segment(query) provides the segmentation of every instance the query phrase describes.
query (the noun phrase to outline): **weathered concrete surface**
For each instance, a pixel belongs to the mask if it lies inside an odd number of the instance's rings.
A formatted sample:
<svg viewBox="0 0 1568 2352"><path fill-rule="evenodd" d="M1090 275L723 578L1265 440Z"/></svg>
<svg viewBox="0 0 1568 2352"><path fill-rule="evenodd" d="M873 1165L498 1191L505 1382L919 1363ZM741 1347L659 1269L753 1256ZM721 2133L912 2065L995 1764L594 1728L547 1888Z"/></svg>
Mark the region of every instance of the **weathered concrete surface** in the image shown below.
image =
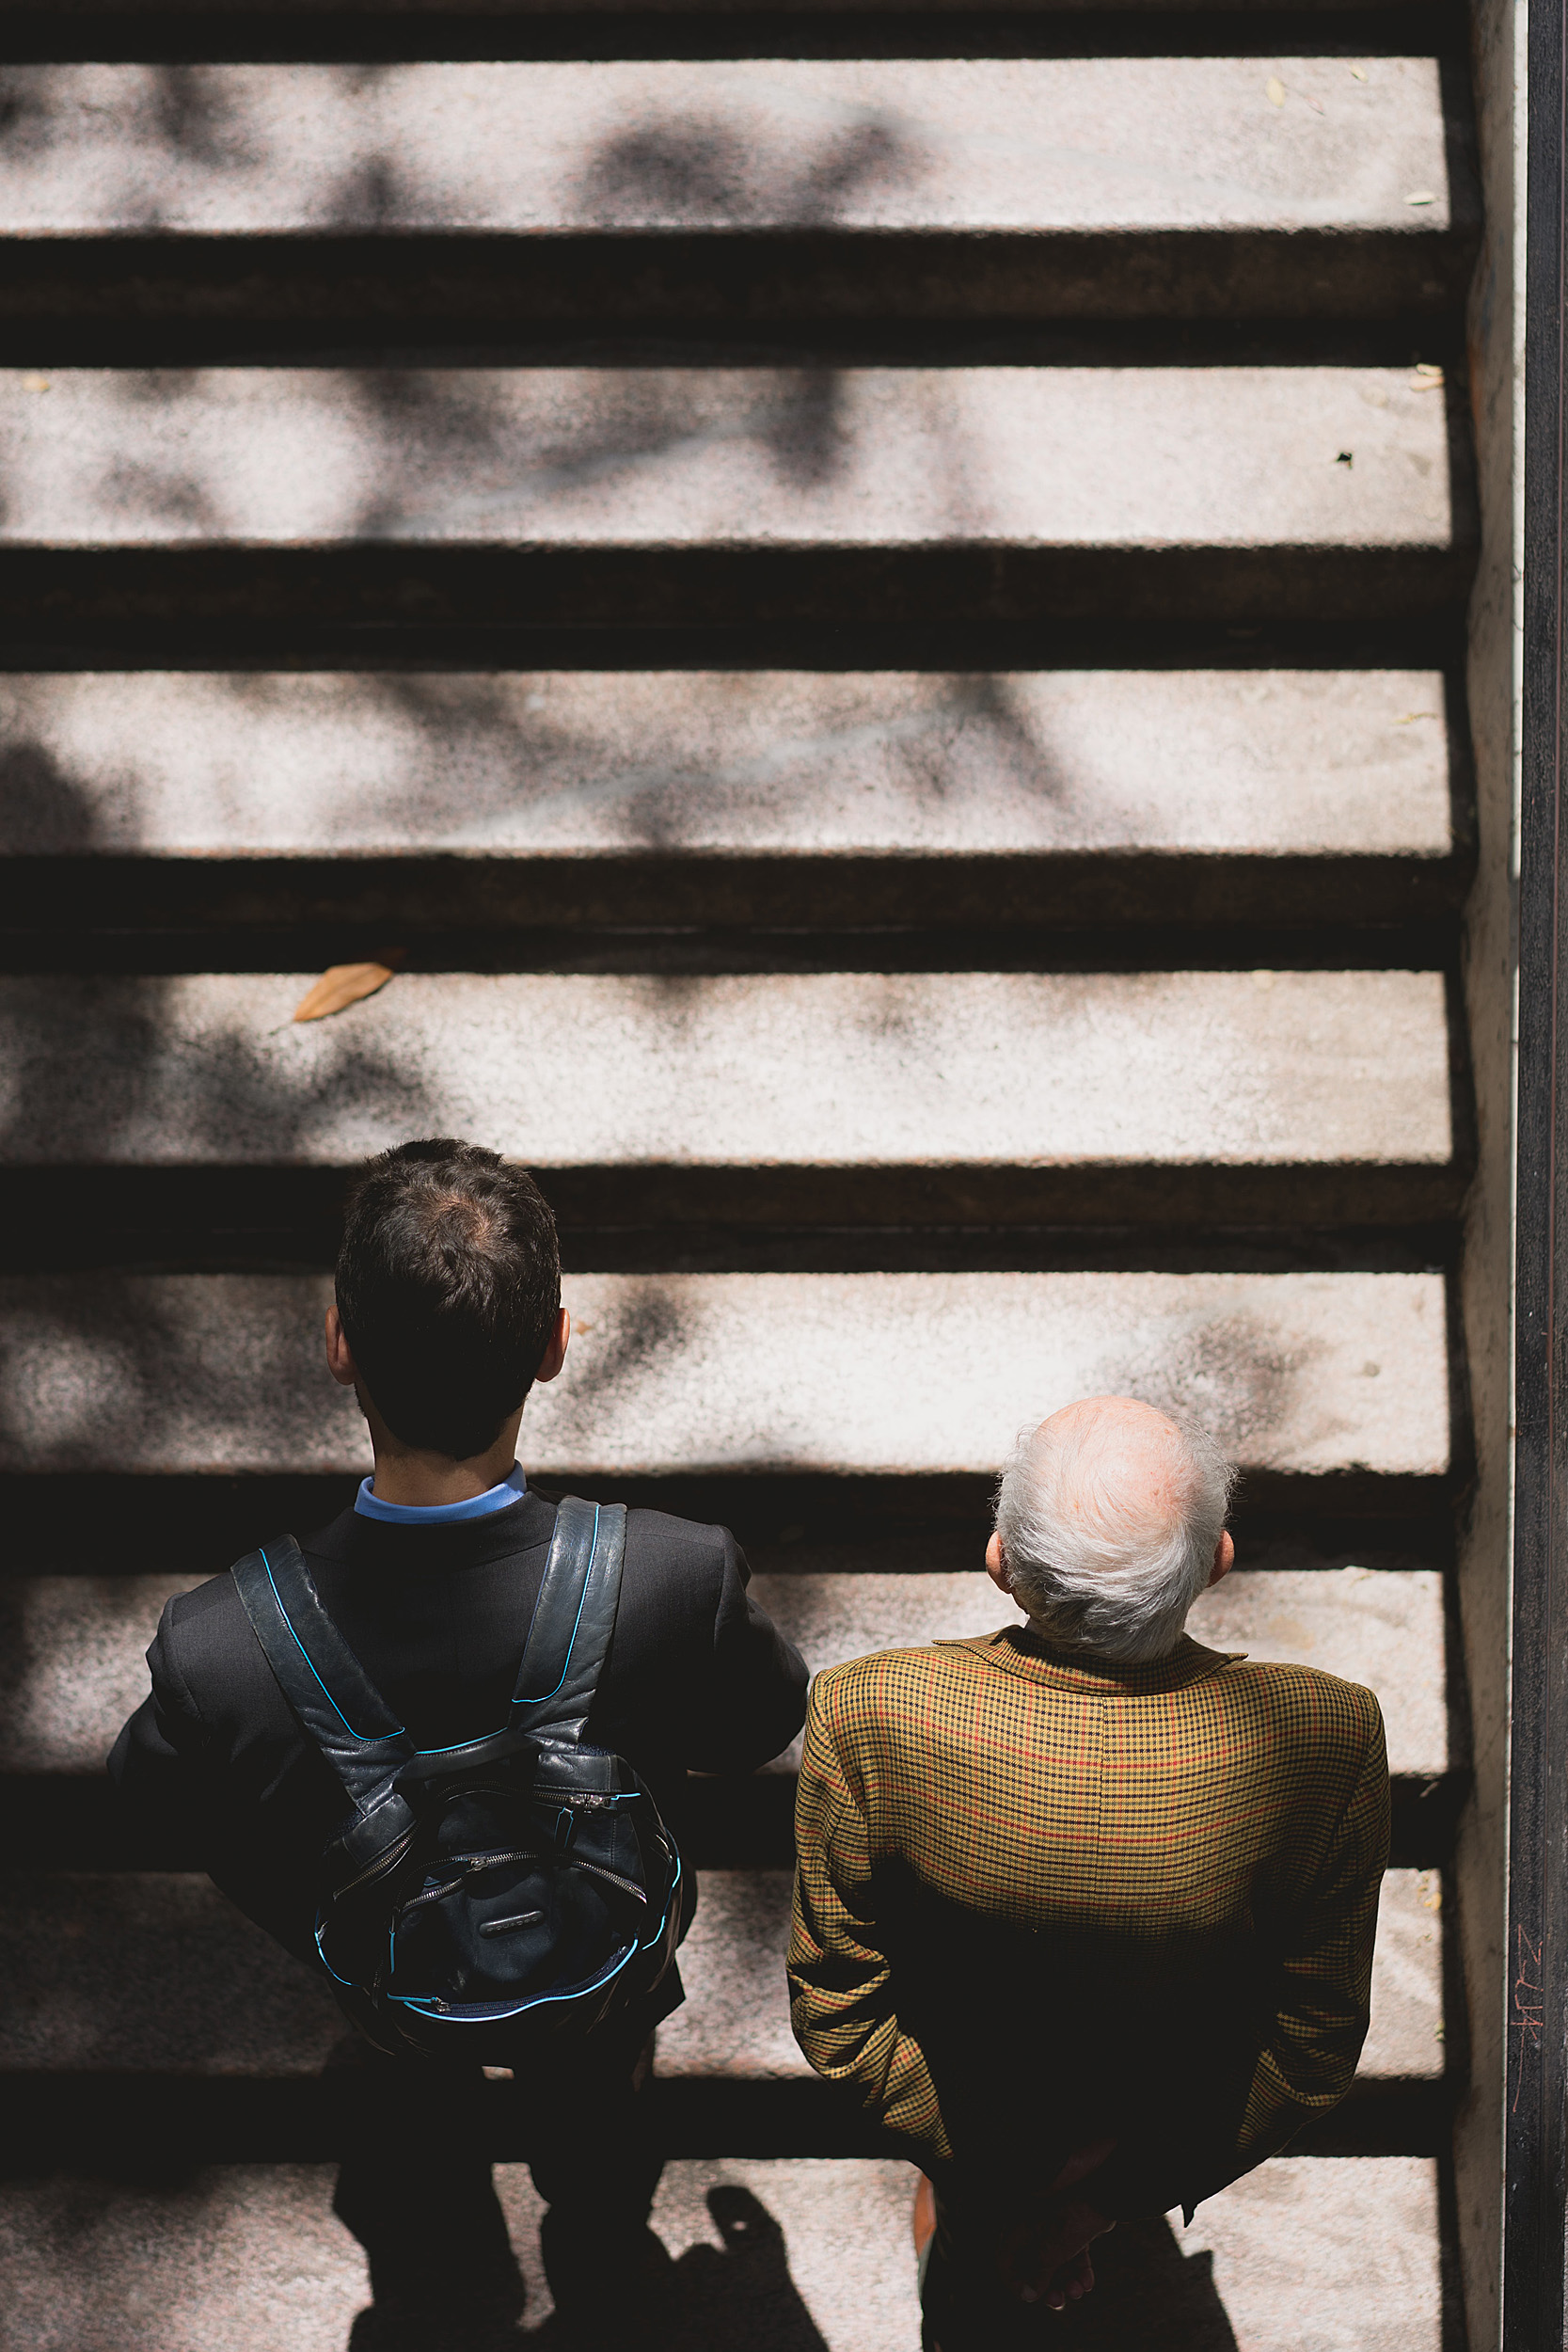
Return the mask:
<svg viewBox="0 0 1568 2352"><path fill-rule="evenodd" d="M1200 1598L1188 1622L1193 1637L1218 1650L1242 1650L1255 1660L1301 1662L1364 1684L1376 1692L1383 1706L1391 1772L1425 1777L1467 1760L1450 1753L1442 1577L1435 1571L1350 1568L1320 1571L1236 1571Z"/></svg>
<svg viewBox="0 0 1568 2352"><path fill-rule="evenodd" d="M1436 2164L1427 2158L1284 2159L1273 2161L1199 2208L1190 2230L1171 2216L1178 2244L1189 2261L1212 2257L1213 2287L1231 2328L1228 2341L1252 2352L1438 2352L1442 2338ZM1171 2352L1180 2344L1224 2345L1227 2338L1167 2337Z"/></svg>
<svg viewBox="0 0 1568 2352"><path fill-rule="evenodd" d="M1347 1469L1437 1477L1449 1465L1449 1406L1443 1280L1434 1275L1190 1275L1072 1274L578 1276L565 1288L578 1328L566 1374L530 1400L521 1445L539 1473L774 1470L930 1473L994 1469L1022 1422L1078 1395L1117 1391L1185 1403L1245 1466L1317 1476ZM331 1284L300 1276L9 1277L1 1282L0 1468L15 1470L325 1470L369 1467L369 1449L352 1395L330 1381L318 1337Z"/></svg>
<svg viewBox="0 0 1568 2352"><path fill-rule="evenodd" d="M126 2352L127 2345L156 2343L167 2352L342 2352L355 2313L369 2302L364 2257L331 2212L333 2168L223 2167L198 2173L176 2186L130 2186L92 2178L8 2184L0 2196L0 2242L6 2249L8 2333L17 2352Z"/></svg>
<svg viewBox="0 0 1568 2352"><path fill-rule="evenodd" d="M1218 1650L1243 1652L1252 1659L1307 1663L1374 1689L1385 1710L1391 1772L1424 1776L1444 1772L1450 1765L1446 1691L1442 1579L1435 1571L1354 1569L1238 1571L1200 1599L1188 1623L1193 1637ZM879 1649L912 1646L941 1636L984 1632L1019 1616L981 1570L964 1574L761 1574L752 1580L758 1597L816 1671ZM44 1638L51 1651L73 1619L69 1579L51 1579L37 1584L40 1625L57 1613L62 1633ZM51 1705L40 1690L45 1721L71 1722L64 1692ZM114 1683L115 1693L141 1689L129 1659ZM141 1621L151 1630L155 1581L138 1580L148 1587ZM59 1753L82 1754L71 1731ZM91 1602L82 1615L89 1626L98 1614ZM37 1763L25 1769L82 1769Z"/></svg>
<svg viewBox="0 0 1568 2352"><path fill-rule="evenodd" d="M1192 854L1449 857L1453 850L1443 678L1435 670L1064 671L1004 674L602 671L518 674L72 673L0 676L0 851L11 856L141 852L170 858L422 855L562 860L639 852L789 857L863 853L918 858L1135 850Z"/></svg>
<svg viewBox="0 0 1568 2352"><path fill-rule="evenodd" d="M1399 1870L1386 1873L1381 1900L1371 1994L1371 2023L1358 2071L1367 2078L1435 2079L1444 2074L1446 2028L1443 2005L1443 1941L1441 1876L1436 1870Z"/></svg>
<svg viewBox="0 0 1568 2352"><path fill-rule="evenodd" d="M0 373L0 460L8 488L0 548L434 547L778 549L986 546L1024 549L1379 549L1444 555L1469 532L1468 514L1452 510L1447 404L1402 367L833 368L807 367L374 371L210 368L161 374L125 369Z"/></svg>
<svg viewBox="0 0 1568 2352"><path fill-rule="evenodd" d="M182 67L133 66L21 66L7 75L11 114L0 154L0 234L464 230L555 232L684 228L1071 230L1394 228L1423 243L1449 229L1451 204L1436 59L1384 56L1366 63L1357 81L1345 59L1227 57L426 64L395 66ZM1271 77L1289 93L1278 107L1266 95Z"/></svg>
<svg viewBox="0 0 1568 2352"><path fill-rule="evenodd" d="M5 1627L4 1667L0 1669L0 1770L13 1773L94 1773L102 1770L114 1732L149 1692L145 1654L167 1597L201 1580L107 1576L81 1580L45 1577L16 1581L0 1590L0 1620Z"/></svg>
<svg viewBox="0 0 1568 2352"><path fill-rule="evenodd" d="M764 2161L733 2158L715 2163L678 2163L667 2168L654 2209L653 2225L676 2261L676 2307L671 2333L682 2352L718 2352L741 2344L757 2352L909 2352L919 2337L917 2293L909 2233L913 2169L895 2161Z"/></svg>
<svg viewBox="0 0 1568 2352"><path fill-rule="evenodd" d="M1437 1775L1449 1769L1441 1576L1431 1570L1239 1571L1200 1601L1190 1624L1195 1637L1219 1649L1315 1665L1376 1690L1385 1711L1391 1771L1417 1776ZM166 1599L194 1579L38 1576L0 1582L4 1664L0 1666L0 1772L13 1774L97 1772L114 1730L147 1693L144 1654ZM916 1645L942 1635L985 1631L1018 1615L981 1570L965 1573L762 1573L752 1580L757 1598L816 1670L880 1649Z"/></svg>
<svg viewBox="0 0 1568 2352"><path fill-rule="evenodd" d="M327 1988L240 1913L202 1876L174 1872L93 1875L59 1871L10 1881L0 1924L0 1970L6 1984L4 2022L0 2024L0 2066L12 2071L152 2071L222 2077L314 2074L348 2029Z"/></svg>
<svg viewBox="0 0 1568 2352"><path fill-rule="evenodd" d="M0 1924L0 1973L8 1989L0 2026L0 2071L141 2072L214 2076L298 2077L318 2073L347 2029L327 1988L257 1930L202 1877L179 1873L55 1874L11 1878ZM784 1970L791 1896L787 1870L704 1870L697 1915L681 1954L688 2002L658 2032L657 2071L669 2078L784 2079L811 2074L790 2033ZM1441 1935L1435 1873L1395 1871L1386 1879L1374 1975L1372 2026L1359 2072L1366 2079L1432 2079L1442 2073Z"/></svg>
<svg viewBox="0 0 1568 2352"><path fill-rule="evenodd" d="M292 1023L311 974L160 978L0 977L0 1165L343 1165L409 1133L473 1134L534 1167L941 1166L1443 1164L1451 1156L1446 987L1440 972L1261 973L408 977L330 1022Z"/></svg>
<svg viewBox="0 0 1568 2352"><path fill-rule="evenodd" d="M10 2184L0 2198L0 2242L7 2253L8 2320L17 2352L121 2352L151 2327L166 2352L341 2352L355 2314L368 2300L362 2255L330 2213L330 2167L215 2167L172 2187L145 2187L70 2178ZM1278 2159L1202 2206L1187 2231L1179 2216L1114 2232L1096 2251L1101 2283L1077 2323L1077 2340L1111 2352L1439 2352L1436 2165L1419 2158ZM914 2173L901 2162L729 2159L667 2167L653 2222L676 2264L673 2341L692 2352L908 2352L919 2334L908 2217ZM551 2310L536 2250L540 2205L524 2167L499 2166L495 2176L530 2291L522 2343Z"/></svg>

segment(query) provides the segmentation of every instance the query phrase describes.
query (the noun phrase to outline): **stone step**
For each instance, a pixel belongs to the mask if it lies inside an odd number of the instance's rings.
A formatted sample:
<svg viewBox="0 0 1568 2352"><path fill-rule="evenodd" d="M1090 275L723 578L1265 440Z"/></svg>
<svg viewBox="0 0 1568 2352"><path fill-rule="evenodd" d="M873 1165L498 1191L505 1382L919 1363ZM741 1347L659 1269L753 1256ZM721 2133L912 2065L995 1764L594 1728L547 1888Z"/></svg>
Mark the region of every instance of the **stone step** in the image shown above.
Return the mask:
<svg viewBox="0 0 1568 2352"><path fill-rule="evenodd" d="M1463 301L1480 226L1480 198L1466 163L1450 160L1435 57L1128 57L672 60L406 64L185 67L172 104L167 69L150 65L23 66L8 77L13 125L0 174L0 317L256 317L386 320L649 317L999 316L1006 319L1326 311L1338 318L1456 309Z"/></svg>
<svg viewBox="0 0 1568 2352"><path fill-rule="evenodd" d="M963 674L657 671L449 674L66 673L0 677L0 924L16 930L396 925L400 935L473 925L672 924L1067 924L1181 918L1195 926L1414 921L1454 911L1467 881L1469 810L1454 799L1444 675L1436 670L1176 670Z"/></svg>
<svg viewBox="0 0 1568 2352"><path fill-rule="evenodd" d="M233 368L0 373L0 454L8 488L0 532L0 612L32 629L133 620L449 623L724 620L1068 616L1389 619L1455 608L1471 572L1475 523L1462 407L1402 367L835 366L800 365L387 370Z"/></svg>
<svg viewBox="0 0 1568 2352"><path fill-rule="evenodd" d="M0 2028L0 2073L35 2076L50 2074L288 2078L317 2074L346 2030L329 1991L245 1918L201 1876L172 1873L53 1873L10 1878L0 1931L8 1999ZM657 2073L673 2081L768 2082L812 2076L790 2034L785 1974L791 1881L788 1870L703 1871L698 1911L681 1955L689 2003L658 2031ZM1386 1878L1374 1974L1371 2027L1359 2072L1367 2084L1435 2082L1444 2074L1439 1874L1398 1869Z"/></svg>
<svg viewBox="0 0 1568 2352"><path fill-rule="evenodd" d="M1219 1649L1318 1666L1375 1690L1384 1708L1392 1772L1433 1781L1465 1760L1451 1752L1446 1692L1442 1577L1436 1571L1347 1569L1240 1569L1199 1601L1190 1623L1195 1637ZM17 1576L0 1584L0 1651L12 1661L0 1725L0 1772L21 1782L33 1775L96 1775L115 1731L147 1693L144 1656L167 1597L199 1580L125 1576ZM944 1634L977 1632L1009 1620L1011 1612L981 1570L965 1573L812 1572L755 1574L752 1590L815 1671L880 1649L913 1646ZM780 1769L794 1768L792 1750Z"/></svg>
<svg viewBox="0 0 1568 2352"><path fill-rule="evenodd" d="M166 2183L75 2174L8 2184L0 2194L0 2241L7 2252L8 2313L27 2352L122 2352L154 2310L163 2352L340 2352L369 2296L363 2256L330 2213L334 2175L327 2165L219 2166ZM1436 2162L1429 2157L1277 2158L1200 2207L1189 2228L1180 2216L1119 2227L1096 2248L1097 2291L1074 2320L1074 2342L1108 2352L1439 2352L1444 2339ZM909 2224L913 2169L894 2159L769 2160L736 2156L672 2162L665 2172L652 2219L675 2264L671 2339L687 2352L911 2352L920 2330ZM541 2205L522 2167L501 2165L496 2182L530 2292L525 2324L531 2335L552 2308L536 2249Z"/></svg>
<svg viewBox="0 0 1568 2352"><path fill-rule="evenodd" d="M1259 973L405 976L338 1019L293 1024L311 974L116 979L0 977L0 1085L9 1099L0 1165L37 1202L28 1229L82 1217L80 1180L62 1188L57 1170L94 1171L92 1224L129 1207L120 1175L134 1170L151 1206L168 1170L207 1178L214 1222L241 1194L277 1216L305 1170L340 1168L414 1132L477 1135L540 1171L566 1225L858 1222L1245 1221L1402 1222L1457 1214L1465 1177L1453 1152L1445 981L1437 972Z"/></svg>
<svg viewBox="0 0 1568 2352"><path fill-rule="evenodd" d="M772 1475L963 1480L966 1508L1025 1420L1076 1395L1115 1391L1183 1401L1252 1473L1251 1500L1332 1492L1342 1510L1373 1492L1386 1511L1433 1502L1449 1470L1449 1409L1444 1282L1438 1274L1055 1274L574 1275L564 1294L578 1327L567 1374L530 1400L522 1444L541 1478ZM0 1472L325 1472L369 1468L368 1445L352 1394L330 1382L319 1339L330 1281L301 1276L99 1275L4 1278L0 1296L8 1338L0 1386Z"/></svg>

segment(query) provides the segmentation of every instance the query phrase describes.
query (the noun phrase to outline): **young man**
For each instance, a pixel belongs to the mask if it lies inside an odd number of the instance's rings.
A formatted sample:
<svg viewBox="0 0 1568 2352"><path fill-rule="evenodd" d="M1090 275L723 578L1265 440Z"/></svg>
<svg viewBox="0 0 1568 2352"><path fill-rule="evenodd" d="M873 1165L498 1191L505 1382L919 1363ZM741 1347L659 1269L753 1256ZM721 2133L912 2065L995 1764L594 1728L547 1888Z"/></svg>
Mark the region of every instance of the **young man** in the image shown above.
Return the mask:
<svg viewBox="0 0 1568 2352"><path fill-rule="evenodd" d="M569 1339L552 1213L531 1179L489 1151L442 1137L402 1145L368 1164L352 1189L325 1341L331 1376L354 1389L370 1428L375 1466L352 1505L301 1546L318 1595L352 1649L421 1750L451 1746L504 1724L555 1522L556 1503L531 1488L515 1459L528 1390L561 1375ZM344 1806L342 1788L294 1720L226 1573L168 1603L149 1655L152 1692L120 1734L109 1769L142 1827L184 1834L226 1894L319 1976L313 1941L316 1866ZM805 1666L747 1594L748 1566L729 1531L633 1509L612 1643L589 1717L589 1737L638 1767L678 1836L686 1772L748 1772L787 1746L804 1717ZM369 2252L375 2310L355 2344L483 2347L487 2328L508 2331L523 2297L485 2157L471 2147L472 2089L431 2066L367 2052L386 2124L344 2159L335 2208ZM645 2224L660 2169L635 2090L654 2026L685 1997L673 1970L625 2028L590 2043L562 2080L518 2085L519 2124L545 2200L545 2263L562 2317L587 2342L609 2341L638 2309L663 2256Z"/></svg>
<svg viewBox="0 0 1568 2352"><path fill-rule="evenodd" d="M795 2030L809 2060L912 2145L935 2190L916 2205L929 2352L995 2352L1053 2339L1049 2315L1093 2285L1087 2247L1116 2221L1193 2205L1274 2153L1349 2090L1368 2026L1371 1949L1389 1836L1389 1788L1380 1709L1371 1692L1306 1666L1256 1664L1204 1649L1182 1632L1188 1609L1231 1565L1228 1470L1206 1434L1130 1399L1100 1397L1064 1408L1021 1443L1001 1485L987 1566L1030 1619L983 1638L863 1659L816 1677L798 1794L798 1894L789 1964Z"/></svg>

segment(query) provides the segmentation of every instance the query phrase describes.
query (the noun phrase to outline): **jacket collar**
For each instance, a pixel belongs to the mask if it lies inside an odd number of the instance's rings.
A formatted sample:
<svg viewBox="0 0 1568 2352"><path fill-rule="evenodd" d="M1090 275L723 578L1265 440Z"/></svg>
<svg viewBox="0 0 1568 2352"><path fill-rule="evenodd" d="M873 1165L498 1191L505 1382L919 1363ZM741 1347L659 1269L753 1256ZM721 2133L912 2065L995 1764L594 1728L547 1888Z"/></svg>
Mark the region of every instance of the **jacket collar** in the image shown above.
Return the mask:
<svg viewBox="0 0 1568 2352"><path fill-rule="evenodd" d="M1134 1696L1176 1691L1218 1673L1246 1654L1213 1652L1183 1635L1170 1657L1149 1664L1121 1664L1053 1646L1027 1626L1004 1628L988 1636L942 1640L938 1646L966 1648L989 1665L1041 1685L1087 1692L1119 1691Z"/></svg>

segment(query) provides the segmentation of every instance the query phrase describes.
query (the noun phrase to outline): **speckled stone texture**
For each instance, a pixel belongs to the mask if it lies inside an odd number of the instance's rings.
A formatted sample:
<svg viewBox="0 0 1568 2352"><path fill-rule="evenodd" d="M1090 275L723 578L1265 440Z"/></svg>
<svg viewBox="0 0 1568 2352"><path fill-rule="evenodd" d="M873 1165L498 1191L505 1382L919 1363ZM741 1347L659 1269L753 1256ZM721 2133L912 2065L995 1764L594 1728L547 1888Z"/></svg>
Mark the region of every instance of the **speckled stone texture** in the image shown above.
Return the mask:
<svg viewBox="0 0 1568 2352"><path fill-rule="evenodd" d="M538 1473L738 1470L906 1472L990 1471L1005 1457L1020 1426L1079 1395L1125 1392L1195 1410L1243 1466L1312 1475L1358 1468L1387 1474L1441 1475L1449 1457L1444 1281L1433 1274L1060 1274L574 1276L565 1289L577 1329L565 1374L530 1399L521 1444ZM319 1340L330 1282L298 1276L101 1276L1 1279L0 1469L135 1470L369 1469L371 1454L352 1395L330 1381Z"/></svg>
<svg viewBox="0 0 1568 2352"><path fill-rule="evenodd" d="M0 373L0 456L8 489L0 543L15 548L402 545L632 548L1085 548L1449 550L1470 531L1469 512L1453 512L1447 407L1402 367L706 368L385 371L212 368L160 375L92 369Z"/></svg>
<svg viewBox="0 0 1568 2352"><path fill-rule="evenodd" d="M864 851L912 858L1115 850L1447 858L1453 844L1443 678L1431 670L976 673L594 672L512 674L92 673L0 676L0 752L12 781L0 801L0 849L15 854L302 855L426 851L464 858L730 851L784 858Z"/></svg>
<svg viewBox="0 0 1568 2352"><path fill-rule="evenodd" d="M1195 1637L1216 1648L1317 1665L1375 1690L1384 1708L1392 1771L1422 1776L1441 1774L1449 1765L1441 1578L1434 1570L1240 1570L1200 1600L1189 1623ZM183 1584L154 1578L41 1577L6 1580L0 1590L0 1772L96 1772L112 1732L147 1693L144 1654L165 1600ZM879 1649L919 1645L941 1634L980 1632L1017 1616L982 1571L902 1574L872 1571L756 1575L752 1590L815 1670ZM780 1767L794 1768L794 1747Z"/></svg>
<svg viewBox="0 0 1568 2352"><path fill-rule="evenodd" d="M18 125L0 170L0 234L159 229L213 233L436 229L555 230L689 227L1068 230L1395 228L1426 239L1449 228L1450 198L1437 63L1380 56L1358 82L1339 59L1164 58L805 60L397 65L368 75L351 66L195 67L183 74L184 115L173 116L157 67L22 67L8 83ZM1270 74L1285 74L1297 104L1275 109L1264 94ZM1410 191L1431 191L1432 202L1412 213ZM177 135L195 112L203 135Z"/></svg>
<svg viewBox="0 0 1568 2352"><path fill-rule="evenodd" d="M533 1167L942 1166L1445 1164L1451 1152L1446 985L1440 972L1061 974L405 976L334 1021L294 1025L290 1016L315 976L210 976L152 979L0 978L0 1080L12 1110L0 1125L0 1160L15 1164L345 1164L417 1132L472 1135Z"/></svg>
<svg viewBox="0 0 1568 2352"><path fill-rule="evenodd" d="M15 2352L346 2352L352 2322L368 2302L363 2259L329 2212L333 2174L325 2167L232 2168L200 2170L181 2184L139 2186L87 2178L10 2184L0 2195L0 2243L7 2256L6 2347ZM1185 2231L1179 2216L1125 2227L1100 2243L1098 2291L1051 2341L1097 2352L1439 2352L1440 2331L1435 2165L1421 2158L1276 2160L1202 2207ZM914 2172L898 2162L713 2160L668 2167L653 2219L675 2265L669 2352L912 2352L919 2330L909 2217ZM521 2328L473 2350L556 2344L535 2244L540 2205L522 2168L498 2168L498 2183L531 2293Z"/></svg>
<svg viewBox="0 0 1568 2352"><path fill-rule="evenodd" d="M1442 1773L1449 1763L1441 1576L1433 1571L1238 1570L1200 1598L1188 1622L1193 1637L1216 1649L1313 1665L1374 1689L1384 1708L1392 1772L1423 1775ZM753 1580L758 1597L816 1670L880 1649L913 1646L942 1635L981 1633L1020 1616L981 1569L965 1574L761 1574ZM60 1600L53 1606L70 1611L69 1581L59 1580ZM794 1768L799 1744L780 1763ZM116 1687L135 1688L133 1673Z"/></svg>

